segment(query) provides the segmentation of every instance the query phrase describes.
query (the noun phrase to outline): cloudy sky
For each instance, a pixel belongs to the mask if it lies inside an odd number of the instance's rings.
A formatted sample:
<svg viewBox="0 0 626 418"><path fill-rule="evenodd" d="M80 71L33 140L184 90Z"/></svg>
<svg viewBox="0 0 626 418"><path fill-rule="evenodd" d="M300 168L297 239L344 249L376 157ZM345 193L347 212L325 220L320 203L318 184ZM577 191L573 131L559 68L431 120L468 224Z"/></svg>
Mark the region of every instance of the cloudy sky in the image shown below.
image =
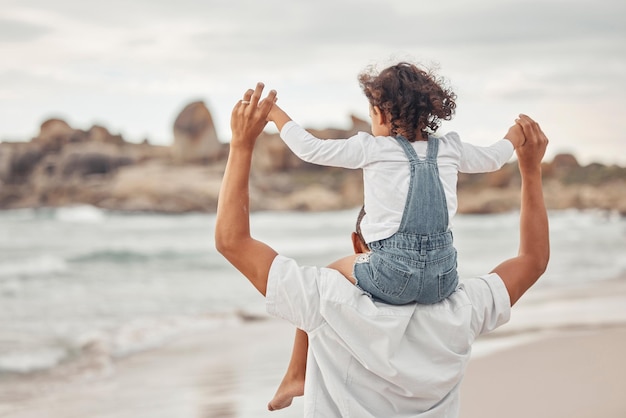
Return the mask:
<svg viewBox="0 0 626 418"><path fill-rule="evenodd" d="M367 119L367 103L356 82L357 74L371 64L381 68L402 59L437 68L458 94L456 118L442 126L441 131L457 130L465 141L485 145L501 137L520 111L538 119L551 141L549 157L560 152L573 152L582 163L594 162L626 164L626 3L622 0L480 0L476 1L358 0L123 0L0 0L0 140L27 140L36 135L41 122L51 117L62 117L75 128L86 129L97 123L133 142L147 139L156 144L171 143L173 121L182 108L191 101L203 100L212 112L221 140L229 140L229 117L232 106L245 90L259 80L278 91L280 104L301 124L311 127L348 127L350 113Z"/></svg>

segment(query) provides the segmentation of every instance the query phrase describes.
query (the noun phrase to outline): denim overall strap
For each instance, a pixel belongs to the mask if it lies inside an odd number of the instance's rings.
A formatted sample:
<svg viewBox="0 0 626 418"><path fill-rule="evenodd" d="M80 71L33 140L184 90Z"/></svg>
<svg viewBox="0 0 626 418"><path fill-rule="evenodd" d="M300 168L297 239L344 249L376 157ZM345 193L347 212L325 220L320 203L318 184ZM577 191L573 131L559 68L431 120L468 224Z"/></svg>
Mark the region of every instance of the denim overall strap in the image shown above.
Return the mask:
<svg viewBox="0 0 626 418"><path fill-rule="evenodd" d="M439 139L436 138L432 136L429 136L428 138L427 155L426 159L427 161L432 163L437 164L438 151L439 145Z"/></svg>
<svg viewBox="0 0 626 418"><path fill-rule="evenodd" d="M402 136L397 136L397 140L402 147L409 160L410 168L410 182L402 218L398 232L401 235L407 234L416 235L429 235L445 233L448 229L449 218L444 190L439 177L437 162L439 140L429 135L427 149L427 156L425 160L420 160L410 142Z"/></svg>

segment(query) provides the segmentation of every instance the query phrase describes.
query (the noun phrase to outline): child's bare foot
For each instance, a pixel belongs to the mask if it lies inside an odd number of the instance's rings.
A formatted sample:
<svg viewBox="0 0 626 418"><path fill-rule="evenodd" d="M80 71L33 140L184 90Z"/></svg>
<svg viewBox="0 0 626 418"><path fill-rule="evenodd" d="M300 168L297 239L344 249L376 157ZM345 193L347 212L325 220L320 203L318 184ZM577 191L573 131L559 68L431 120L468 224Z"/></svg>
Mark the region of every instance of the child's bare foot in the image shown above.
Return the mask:
<svg viewBox="0 0 626 418"><path fill-rule="evenodd" d="M289 379L285 376L273 398L268 405L268 410L273 411L285 408L291 405L294 397L301 396L304 394L304 379Z"/></svg>

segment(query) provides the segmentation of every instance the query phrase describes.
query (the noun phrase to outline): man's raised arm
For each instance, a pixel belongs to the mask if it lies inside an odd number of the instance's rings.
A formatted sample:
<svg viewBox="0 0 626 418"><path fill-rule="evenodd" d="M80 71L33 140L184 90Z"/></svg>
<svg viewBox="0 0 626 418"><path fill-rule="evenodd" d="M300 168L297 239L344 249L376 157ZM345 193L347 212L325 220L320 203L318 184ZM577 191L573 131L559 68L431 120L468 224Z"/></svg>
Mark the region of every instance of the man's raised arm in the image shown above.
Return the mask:
<svg viewBox="0 0 626 418"><path fill-rule="evenodd" d="M276 91L271 91L265 99L260 100L264 85L259 82L254 90L248 90L234 108L231 115L231 123L232 137L228 159L219 195L215 231L215 242L217 250L235 267L246 276L255 287L264 295L266 294L267 280L270 267L277 254L274 250L265 244L252 238L250 234L249 219L249 180L251 161L255 142L267 123L267 116L275 101Z"/></svg>
<svg viewBox="0 0 626 418"><path fill-rule="evenodd" d="M520 243L518 256L508 260L496 267L493 271L501 277L507 288L512 305L530 288L545 271L548 263L550 250L547 212L545 207L542 188L541 162L548 144L548 140L537 123L526 115L521 115L516 122L521 128L526 139L525 143L516 149L522 182L521 193L520 224Z"/></svg>

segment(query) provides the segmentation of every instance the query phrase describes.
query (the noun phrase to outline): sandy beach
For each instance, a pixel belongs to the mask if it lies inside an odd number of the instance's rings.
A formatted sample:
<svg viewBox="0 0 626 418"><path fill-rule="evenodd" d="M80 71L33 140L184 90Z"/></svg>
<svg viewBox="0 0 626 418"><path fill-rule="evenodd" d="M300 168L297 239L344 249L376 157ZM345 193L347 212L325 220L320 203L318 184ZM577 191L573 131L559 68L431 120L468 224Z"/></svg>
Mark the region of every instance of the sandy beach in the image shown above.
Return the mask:
<svg viewBox="0 0 626 418"><path fill-rule="evenodd" d="M240 321L218 329L204 331L177 339L160 348L131 356L112 362L106 357L92 356L90 362L68 366L47 374L0 380L0 418L66 418L79 417L102 418L127 418L294 417L302 417L302 404L300 398L288 409L271 413L264 406L272 396L286 367L294 329L284 321L266 318ZM550 296L550 289L537 292L515 308L512 322L489 339L504 340L512 333L526 335L528 342L503 345L494 352L478 349L468 368L462 388L462 418L519 417L588 417L621 418L626 416L623 376L626 369L626 321L621 317L626 296L626 280L622 279L576 288L559 299L555 309L561 309L560 315L571 315L573 322L566 326L556 327L549 319L528 321L535 300ZM613 321L600 320L593 316L595 311L622 306ZM580 316L567 314L564 305Z"/></svg>
<svg viewBox="0 0 626 418"><path fill-rule="evenodd" d="M617 418L626 417L626 406L624 376L626 369L626 326L608 329L583 331L550 336L543 339L470 361L462 388L461 417L466 418L552 418L556 417L583 418L601 417L606 418Z"/></svg>

